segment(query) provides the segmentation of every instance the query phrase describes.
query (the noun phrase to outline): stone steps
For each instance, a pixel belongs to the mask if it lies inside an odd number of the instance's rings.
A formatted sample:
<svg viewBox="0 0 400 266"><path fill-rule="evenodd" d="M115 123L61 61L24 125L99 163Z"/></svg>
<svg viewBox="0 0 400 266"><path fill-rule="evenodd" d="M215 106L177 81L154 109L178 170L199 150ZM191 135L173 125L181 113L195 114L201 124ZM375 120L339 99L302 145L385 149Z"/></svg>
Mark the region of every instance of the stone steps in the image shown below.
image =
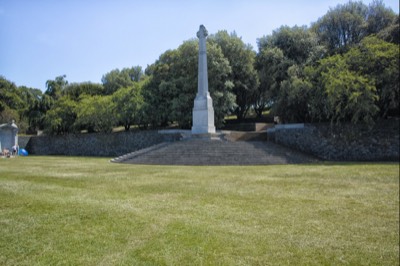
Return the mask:
<svg viewBox="0 0 400 266"><path fill-rule="evenodd" d="M139 164L176 165L261 165L276 164L309 163L317 161L316 158L294 151L273 143L264 141L227 141L221 140L199 139L194 138L175 142L163 143L113 159L112 162Z"/></svg>

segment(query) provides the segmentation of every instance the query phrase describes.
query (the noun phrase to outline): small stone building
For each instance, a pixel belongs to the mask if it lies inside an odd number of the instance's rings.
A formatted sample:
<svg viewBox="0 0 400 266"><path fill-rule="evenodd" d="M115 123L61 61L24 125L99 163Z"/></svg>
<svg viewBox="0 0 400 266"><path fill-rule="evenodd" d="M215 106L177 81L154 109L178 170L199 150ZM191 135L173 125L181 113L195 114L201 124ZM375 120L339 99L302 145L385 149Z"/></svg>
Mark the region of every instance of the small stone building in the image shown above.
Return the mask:
<svg viewBox="0 0 400 266"><path fill-rule="evenodd" d="M18 128L14 121L10 122L12 123L1 124L0 127L0 144L1 150L0 148L0 153L5 149L7 149L11 151L13 146L18 144L18 137L17 132L18 134Z"/></svg>

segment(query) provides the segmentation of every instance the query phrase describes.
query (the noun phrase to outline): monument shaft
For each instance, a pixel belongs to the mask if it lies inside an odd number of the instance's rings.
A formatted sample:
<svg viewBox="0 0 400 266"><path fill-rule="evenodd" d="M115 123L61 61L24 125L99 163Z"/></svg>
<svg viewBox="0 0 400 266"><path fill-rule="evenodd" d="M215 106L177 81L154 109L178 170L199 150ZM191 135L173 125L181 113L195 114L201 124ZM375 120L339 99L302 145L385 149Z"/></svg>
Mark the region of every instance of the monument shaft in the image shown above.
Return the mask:
<svg viewBox="0 0 400 266"><path fill-rule="evenodd" d="M208 90L208 75L207 62L206 41L206 37L208 34L206 29L202 24L197 35L199 39L198 79L198 91L196 97L194 101L193 116L192 134L200 134L215 133L214 118L214 111L211 97Z"/></svg>

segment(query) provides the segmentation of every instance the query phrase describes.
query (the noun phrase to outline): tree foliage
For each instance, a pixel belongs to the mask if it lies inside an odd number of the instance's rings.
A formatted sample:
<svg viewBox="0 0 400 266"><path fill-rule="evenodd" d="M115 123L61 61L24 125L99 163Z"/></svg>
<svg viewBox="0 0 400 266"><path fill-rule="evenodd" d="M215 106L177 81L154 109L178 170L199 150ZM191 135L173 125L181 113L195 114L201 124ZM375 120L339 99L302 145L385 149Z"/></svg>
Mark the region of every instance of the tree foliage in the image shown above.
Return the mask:
<svg viewBox="0 0 400 266"><path fill-rule="evenodd" d="M81 83L71 83L66 86L63 91L62 95L66 95L70 97L74 100L77 101L81 95L93 95L91 96L98 95L104 95L105 91L103 85L89 82L83 82Z"/></svg>
<svg viewBox="0 0 400 266"><path fill-rule="evenodd" d="M61 75L63 76L58 76L54 79L56 80L47 80L46 83L46 88L45 94L49 95L51 97L56 100L61 97L62 93L68 82L66 79L66 75Z"/></svg>
<svg viewBox="0 0 400 266"><path fill-rule="evenodd" d="M358 123L363 122L369 124L373 123L375 117L379 109L375 104L378 98L374 84L372 80L351 70L345 59L340 55L336 55L322 60L320 68L322 69L321 75L323 88L324 88L327 98L327 117L333 122L341 122L350 121L354 123Z"/></svg>
<svg viewBox="0 0 400 266"><path fill-rule="evenodd" d="M0 112L4 111L6 108L15 109L19 109L23 107L24 103L18 90L17 86L13 83L4 78L4 77L0 76Z"/></svg>
<svg viewBox="0 0 400 266"><path fill-rule="evenodd" d="M367 78L373 83L376 88L377 99L376 103L380 111L380 116L385 117L388 115L399 115L399 67L400 63L399 54L399 46L391 43L388 43L373 36L364 38L360 43L359 46L350 50L345 56L347 62L350 70L354 71Z"/></svg>
<svg viewBox="0 0 400 266"><path fill-rule="evenodd" d="M263 37L258 40L259 51L257 55L256 68L258 71L260 82L257 92L257 97L254 104L256 113L260 117L265 107L274 105L273 111L280 114L282 118L287 118L291 117L297 121L294 117L302 116L300 113L290 115L286 112L282 115L282 111L289 107L288 94L294 84L299 84L299 80L297 75L292 77L290 73L294 75L299 72L298 70L308 65L312 64L323 56L325 52L324 48L319 45L315 34L306 27L300 27L296 26L292 27L283 26L274 31L272 35ZM295 108L293 100L290 104L292 109ZM299 113L304 107L298 105ZM290 68L297 70L289 72Z"/></svg>
<svg viewBox="0 0 400 266"><path fill-rule="evenodd" d="M386 7L383 0L375 0L369 5L366 20L367 35L371 35L376 34L388 27L394 23L396 19L396 14L391 9Z"/></svg>
<svg viewBox="0 0 400 266"><path fill-rule="evenodd" d="M119 124L123 125L127 132L133 124L140 124L142 121L141 113L143 104L143 97L141 91L143 84L137 83L130 87L126 88L122 88L117 91L112 95L112 99L114 106L114 111Z"/></svg>
<svg viewBox="0 0 400 266"><path fill-rule="evenodd" d="M309 122L312 120L310 106L310 100L312 96L312 83L304 76L303 69L297 65L292 65L288 70L288 74L289 78L282 81L279 91L273 106L273 112L280 115L281 120L288 122Z"/></svg>
<svg viewBox="0 0 400 266"><path fill-rule="evenodd" d="M30 107L30 104L33 104L34 96L32 96L35 92L31 89L24 87L18 87L12 82L1 76L0 77L0 124L4 123L8 123L14 120L19 124L21 131L25 131L29 127L26 115Z"/></svg>
<svg viewBox="0 0 400 266"><path fill-rule="evenodd" d="M323 52L318 42L317 36L305 26L295 26L293 27L283 26L278 29L273 31L272 35L268 35L258 39L258 45L259 51L270 48L276 48L280 49L283 53L284 57L292 62L292 64L297 64L299 65L304 64L317 53L315 56L319 57L322 52Z"/></svg>
<svg viewBox="0 0 400 266"><path fill-rule="evenodd" d="M386 8L382 0L374 0L368 7L360 1L350 1L344 4L340 4L335 7L330 9L327 14L320 18L313 26L313 28L322 42L327 47L331 54L338 52L341 53L347 52L349 48L358 43L365 37L372 34L376 34L390 25L395 18L395 13L390 9Z"/></svg>
<svg viewBox="0 0 400 266"><path fill-rule="evenodd" d="M258 74L260 82L259 86L257 89L254 104L254 109L258 117L261 117L264 109L268 106L272 106L277 100L280 86L281 82L287 78L287 70L291 64L285 58L282 50L276 47L268 48L261 49L257 56L256 67Z"/></svg>
<svg viewBox="0 0 400 266"><path fill-rule="evenodd" d="M121 70L115 69L104 75L103 74L102 81L103 85L105 94L110 95L117 91L118 89L122 88L126 88L132 86L135 82L139 82L143 74L142 68L139 66L128 68L124 68Z"/></svg>
<svg viewBox="0 0 400 266"><path fill-rule="evenodd" d="M44 127L47 133L52 134L65 134L70 133L75 131L75 121L77 117L76 110L78 104L67 96L61 96L54 104L50 110L46 114L44 120Z"/></svg>
<svg viewBox="0 0 400 266"><path fill-rule="evenodd" d="M98 96L100 95L92 96L85 95L81 97L80 102L76 109L77 117L75 122L76 126L82 129L86 129L91 132L91 131L98 132L104 132L108 133L112 131L113 127L117 125L117 119L116 115L114 111L115 107L115 104L112 99L112 96Z"/></svg>
<svg viewBox="0 0 400 266"><path fill-rule="evenodd" d="M28 88L24 86L19 87L19 88L22 101L25 103L23 108L19 109L20 119L19 123L20 130L25 130L28 132L34 132L38 129L38 125L42 123L44 118L44 114L41 110L41 106L42 102L43 94L41 90L32 88ZM25 126L25 128L21 127Z"/></svg>
<svg viewBox="0 0 400 266"><path fill-rule="evenodd" d="M245 118L247 113L254 101L259 81L254 67L256 54L250 45L246 45L238 35L234 32L228 35L227 31L218 31L215 35L211 35L209 39L211 43L216 43L221 49L224 57L227 59L232 70L229 75L229 79L233 84L232 90L236 97L236 106L234 112L239 120Z"/></svg>
<svg viewBox="0 0 400 266"><path fill-rule="evenodd" d="M400 44L400 18L398 14L393 20L391 24L390 24L385 28L378 32L377 36L384 41L396 44Z"/></svg>

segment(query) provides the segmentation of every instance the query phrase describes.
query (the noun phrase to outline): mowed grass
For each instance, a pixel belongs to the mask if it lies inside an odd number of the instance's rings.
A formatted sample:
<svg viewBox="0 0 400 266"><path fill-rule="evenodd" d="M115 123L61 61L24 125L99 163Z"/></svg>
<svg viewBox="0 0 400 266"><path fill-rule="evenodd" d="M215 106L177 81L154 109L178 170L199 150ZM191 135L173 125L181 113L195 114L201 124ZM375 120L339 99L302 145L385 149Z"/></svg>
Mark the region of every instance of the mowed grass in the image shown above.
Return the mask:
<svg viewBox="0 0 400 266"><path fill-rule="evenodd" d="M113 164L102 158L52 157L39 157L30 156L11 159L0 159L0 265L399 265L399 163L377 163L258 166L247 167L232 166L212 167L156 166Z"/></svg>

